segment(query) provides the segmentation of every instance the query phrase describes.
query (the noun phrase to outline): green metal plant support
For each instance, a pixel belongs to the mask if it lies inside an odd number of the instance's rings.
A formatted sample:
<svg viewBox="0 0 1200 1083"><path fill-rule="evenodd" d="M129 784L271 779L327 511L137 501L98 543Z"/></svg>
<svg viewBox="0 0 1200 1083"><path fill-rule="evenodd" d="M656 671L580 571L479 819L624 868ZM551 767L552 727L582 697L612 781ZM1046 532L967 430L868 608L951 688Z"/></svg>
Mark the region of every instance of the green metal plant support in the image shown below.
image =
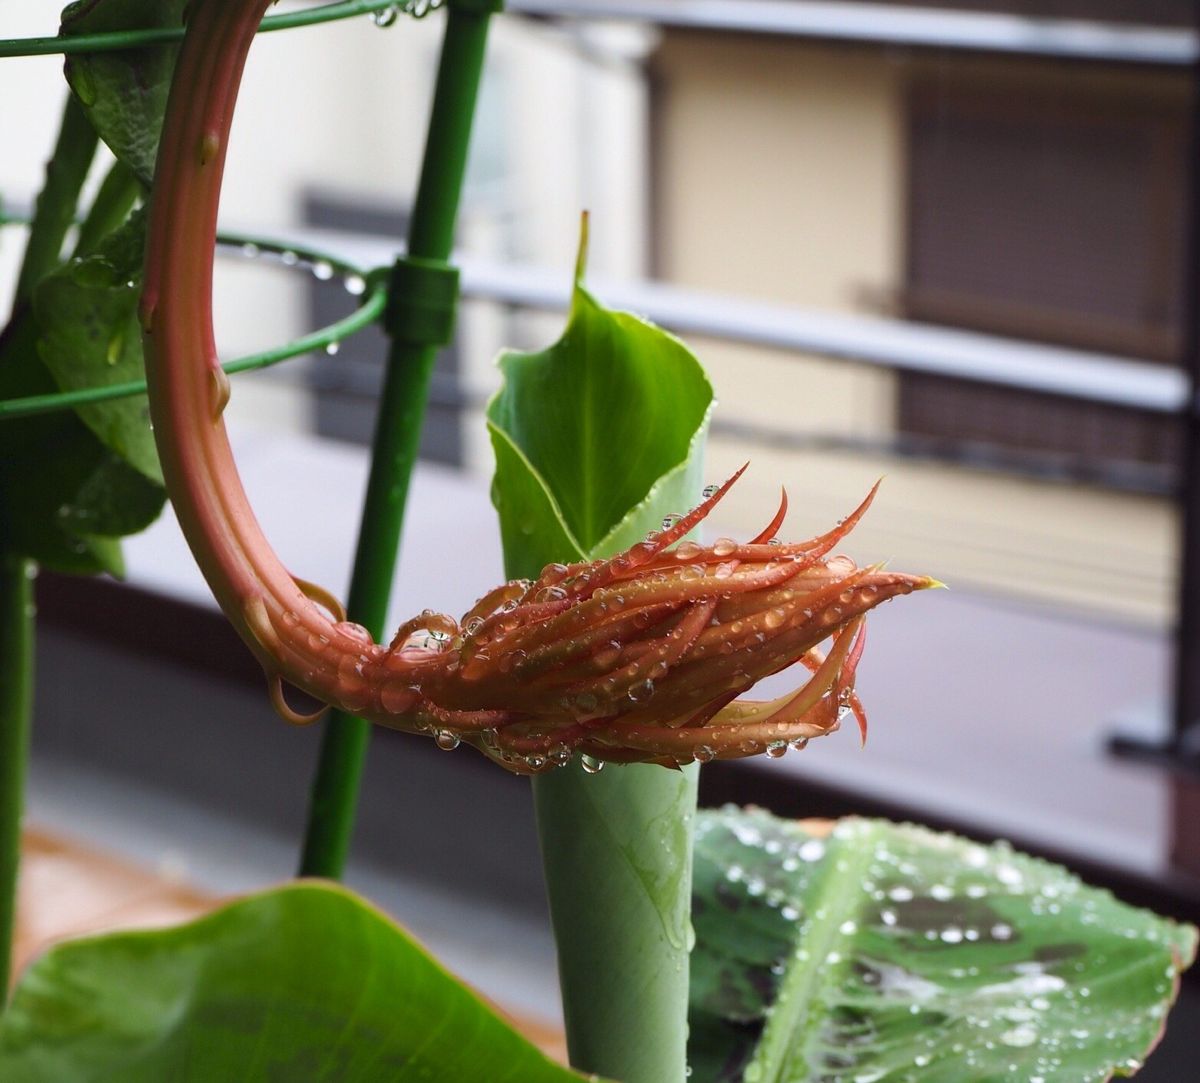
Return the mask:
<svg viewBox="0 0 1200 1083"><path fill-rule="evenodd" d="M449 340L458 280L446 262L451 252L476 99L481 78L490 16L501 8L500 0L451 0L448 11L424 157L408 240L408 255L398 260L393 279L393 301L384 325L392 339L373 444L372 461L347 605L348 618L366 627L377 640L383 633L412 468L416 459L431 374L438 350ZM312 793L300 874L339 878L343 872L352 835L369 734L369 723L337 711L326 722Z"/></svg>
<svg viewBox="0 0 1200 1083"><path fill-rule="evenodd" d="M0 655L6 670L0 682L0 857L0 1012L6 1000L12 965L12 946L15 929L16 880L18 871L25 768L28 754L33 672L33 637L34 625L32 563L9 554L0 553Z"/></svg>

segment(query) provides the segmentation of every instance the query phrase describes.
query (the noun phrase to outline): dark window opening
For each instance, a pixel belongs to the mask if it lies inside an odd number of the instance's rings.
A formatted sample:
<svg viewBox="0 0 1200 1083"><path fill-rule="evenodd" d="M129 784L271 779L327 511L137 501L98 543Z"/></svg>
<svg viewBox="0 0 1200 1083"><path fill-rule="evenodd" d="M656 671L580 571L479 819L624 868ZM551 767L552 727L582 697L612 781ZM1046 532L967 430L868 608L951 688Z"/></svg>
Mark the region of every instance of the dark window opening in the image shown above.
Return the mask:
<svg viewBox="0 0 1200 1083"><path fill-rule="evenodd" d="M1048 77L1036 69L963 62L916 76L908 96L908 225L903 307L908 318L1022 339L1163 362L1177 362L1182 348L1182 284L1187 128L1186 87L1155 73L1107 72L1082 67ZM1173 418L927 376L907 375L901 378L897 421L904 433L989 443L1116 462L1169 463L1177 460L1180 433Z"/></svg>

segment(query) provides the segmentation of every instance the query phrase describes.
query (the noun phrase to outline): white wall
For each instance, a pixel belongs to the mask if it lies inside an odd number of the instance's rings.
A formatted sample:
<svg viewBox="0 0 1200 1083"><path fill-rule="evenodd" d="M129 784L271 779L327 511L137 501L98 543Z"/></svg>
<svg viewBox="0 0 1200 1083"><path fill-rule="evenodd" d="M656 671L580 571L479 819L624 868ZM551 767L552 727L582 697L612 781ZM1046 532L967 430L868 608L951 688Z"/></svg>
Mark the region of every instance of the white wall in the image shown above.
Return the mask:
<svg viewBox="0 0 1200 1083"><path fill-rule="evenodd" d="M580 209L593 211L592 268L600 274L639 274L645 271L645 102L639 62L645 35L621 26L563 29L501 15L494 22L459 233L465 248L487 255L529 261L571 273ZM300 226L304 194L316 190L370 206L406 208L414 194L444 17L439 11L420 21L405 17L383 30L368 17L260 36L251 52L229 154L221 221L226 227L264 233ZM55 137L64 89L60 57L0 60L0 196L13 203L32 201ZM223 354L233 356L288 339L307 329L304 276L233 260L218 262L215 317ZM297 361L270 373L237 379L229 415L231 424L306 426L310 406ZM463 315L466 379L476 387L494 384L491 362L508 332L530 344L545 344L558 334L559 319L509 319L472 305ZM6 0L0 10L0 38L56 32L56 9L30 0ZM20 251L19 231L9 229L0 240L0 298L7 298ZM480 425L468 442L468 459L478 470L490 470L490 454Z"/></svg>

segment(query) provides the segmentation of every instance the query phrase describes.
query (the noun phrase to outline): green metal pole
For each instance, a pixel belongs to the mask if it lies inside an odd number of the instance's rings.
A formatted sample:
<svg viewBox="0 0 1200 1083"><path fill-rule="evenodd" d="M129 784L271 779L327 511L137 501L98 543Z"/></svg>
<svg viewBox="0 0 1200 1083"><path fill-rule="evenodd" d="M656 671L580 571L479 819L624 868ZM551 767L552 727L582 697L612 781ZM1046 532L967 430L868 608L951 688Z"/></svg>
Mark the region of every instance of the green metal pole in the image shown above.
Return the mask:
<svg viewBox="0 0 1200 1083"><path fill-rule="evenodd" d="M12 946L15 929L16 885L19 861L25 770L29 752L32 693L34 621L32 563L13 554L0 553L0 660L4 668L0 676L0 1012L6 1000L12 965Z"/></svg>
<svg viewBox="0 0 1200 1083"><path fill-rule="evenodd" d="M402 333L392 337L373 446L372 460L347 608L349 618L365 626L377 639L382 638L412 469L417 457L422 420L438 347L406 340ZM486 0L452 2L449 6L421 174L409 232L408 255L420 260L445 261L451 252L476 100L481 77L490 15L500 6ZM339 878L343 872L352 835L369 734L368 722L336 711L327 721L313 785L300 874Z"/></svg>

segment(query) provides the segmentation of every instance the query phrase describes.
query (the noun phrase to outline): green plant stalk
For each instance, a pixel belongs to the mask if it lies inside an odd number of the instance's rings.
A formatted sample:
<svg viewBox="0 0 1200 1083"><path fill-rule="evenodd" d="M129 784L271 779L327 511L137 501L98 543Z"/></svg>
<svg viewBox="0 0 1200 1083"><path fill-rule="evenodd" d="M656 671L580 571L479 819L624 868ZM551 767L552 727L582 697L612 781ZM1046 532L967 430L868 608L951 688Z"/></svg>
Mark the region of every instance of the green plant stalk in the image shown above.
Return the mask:
<svg viewBox="0 0 1200 1083"><path fill-rule="evenodd" d="M143 190L131 168L121 161L116 161L110 168L81 226L74 254L79 258L91 254L103 239L125 222Z"/></svg>
<svg viewBox="0 0 1200 1083"><path fill-rule="evenodd" d="M692 847L699 768L696 764L677 771L650 764L606 765L601 773L587 774L578 761L532 780L542 859L557 949L560 984L571 1066L627 1083L681 1083L685 1080L689 972ZM540 556L506 560L508 577L536 577L540 571ZM655 522L673 509L667 504L647 511Z"/></svg>
<svg viewBox="0 0 1200 1083"><path fill-rule="evenodd" d="M96 133L73 94L69 96L65 105L59 134L53 154L47 165L45 184L38 198L15 293L14 308L27 301L40 278L58 266L66 233L74 221L79 194L94 157L98 141Z"/></svg>
<svg viewBox="0 0 1200 1083"><path fill-rule="evenodd" d="M365 626L377 640L383 634L412 469L417 457L422 424L437 347L413 343L394 336L389 353L373 445L371 466L347 606L348 618ZM482 71L490 13L484 5L449 6L421 174L408 239L409 256L444 261L451 252L475 106ZM349 850L369 737L369 723L344 712L334 710L326 724L314 782L300 867L301 875L341 877Z"/></svg>
<svg viewBox="0 0 1200 1083"><path fill-rule="evenodd" d="M699 765L673 771L649 764L607 765L602 773L589 776L575 763L532 780L535 806L556 945L570 1060L573 1067L630 1083L682 1083L685 1078L689 971L692 847Z"/></svg>
<svg viewBox="0 0 1200 1083"><path fill-rule="evenodd" d="M25 772L28 757L32 699L34 622L32 564L25 559L9 553L0 553L0 691L0 1011L6 1001L11 974Z"/></svg>

